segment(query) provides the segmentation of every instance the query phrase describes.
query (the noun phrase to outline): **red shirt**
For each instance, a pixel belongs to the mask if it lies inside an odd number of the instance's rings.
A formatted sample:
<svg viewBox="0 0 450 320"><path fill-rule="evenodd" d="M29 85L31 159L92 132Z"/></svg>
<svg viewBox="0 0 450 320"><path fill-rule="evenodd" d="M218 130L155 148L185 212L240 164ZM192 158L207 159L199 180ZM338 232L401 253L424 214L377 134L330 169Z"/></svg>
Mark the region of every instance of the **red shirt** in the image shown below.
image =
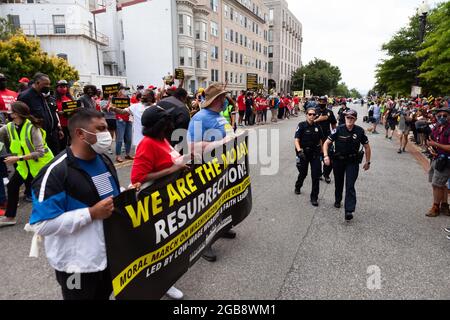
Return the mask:
<svg viewBox="0 0 450 320"><path fill-rule="evenodd" d="M56 100L57 108L58 111L62 111L62 104L63 102L72 101L69 97L65 96L63 96L62 95L61 100ZM63 115L58 115L60 120L60 123L62 127L67 127L68 125L68 119Z"/></svg>
<svg viewBox="0 0 450 320"><path fill-rule="evenodd" d="M298 97L294 97L294 99L293 100L295 105L298 105L299 103L299 98Z"/></svg>
<svg viewBox="0 0 450 320"><path fill-rule="evenodd" d="M158 172L171 167L174 163L174 160L181 156L177 151L173 149L167 140L159 140L147 137L145 137L138 146L136 152L136 154L131 172L131 184L144 183L148 174Z"/></svg>
<svg viewBox="0 0 450 320"><path fill-rule="evenodd" d="M246 111L245 98L245 96L244 95L240 95L237 100L239 111Z"/></svg>
<svg viewBox="0 0 450 320"><path fill-rule="evenodd" d="M10 105L17 100L17 98L18 94L16 92L6 89L4 90L0 90L0 110L2 111L6 111L10 110Z"/></svg>
<svg viewBox="0 0 450 320"><path fill-rule="evenodd" d="M137 99L136 96L137 95L133 95L130 100L131 105L132 104L136 104L140 102L141 101Z"/></svg>

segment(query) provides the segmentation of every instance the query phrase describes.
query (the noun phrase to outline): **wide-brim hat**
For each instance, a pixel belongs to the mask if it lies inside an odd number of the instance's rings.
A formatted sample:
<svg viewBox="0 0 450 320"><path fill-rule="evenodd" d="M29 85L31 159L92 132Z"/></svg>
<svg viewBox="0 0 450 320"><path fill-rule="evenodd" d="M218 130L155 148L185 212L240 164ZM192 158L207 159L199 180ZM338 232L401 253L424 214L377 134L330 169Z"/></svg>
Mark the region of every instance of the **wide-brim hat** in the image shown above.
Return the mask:
<svg viewBox="0 0 450 320"><path fill-rule="evenodd" d="M440 108L436 110L436 113L443 112L447 112L445 113L450 114L450 108L442 107L444 108Z"/></svg>
<svg viewBox="0 0 450 320"><path fill-rule="evenodd" d="M216 100L219 96L228 94L229 92L225 90L223 85L219 84L214 84L210 86L205 90L205 100L203 104L202 105L203 109L208 107L212 104L214 100Z"/></svg>

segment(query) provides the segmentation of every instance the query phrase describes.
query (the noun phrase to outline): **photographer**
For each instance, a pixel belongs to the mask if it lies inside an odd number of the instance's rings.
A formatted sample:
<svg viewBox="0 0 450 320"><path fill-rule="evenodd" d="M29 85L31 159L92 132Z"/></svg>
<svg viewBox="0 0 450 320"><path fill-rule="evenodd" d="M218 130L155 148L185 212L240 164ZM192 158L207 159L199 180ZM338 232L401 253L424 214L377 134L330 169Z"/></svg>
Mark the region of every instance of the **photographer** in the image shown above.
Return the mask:
<svg viewBox="0 0 450 320"><path fill-rule="evenodd" d="M450 123L448 119L450 115L450 109L446 108L442 108L438 110L436 115L437 123L431 133L431 137L428 141L428 146L432 147L432 154L433 158L431 165L429 176L430 182L432 183L434 203L432 208L429 211L426 216L431 217L436 217L442 214L450 216L448 201L448 193L446 185L448 180L450 177Z"/></svg>

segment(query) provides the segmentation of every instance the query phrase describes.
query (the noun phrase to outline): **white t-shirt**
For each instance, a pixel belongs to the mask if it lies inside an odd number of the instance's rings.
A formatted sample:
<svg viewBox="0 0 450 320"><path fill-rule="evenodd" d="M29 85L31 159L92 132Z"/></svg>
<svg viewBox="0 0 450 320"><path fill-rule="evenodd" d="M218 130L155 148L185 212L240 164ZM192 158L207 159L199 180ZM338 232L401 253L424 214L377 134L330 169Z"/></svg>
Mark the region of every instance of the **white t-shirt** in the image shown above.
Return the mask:
<svg viewBox="0 0 450 320"><path fill-rule="evenodd" d="M127 109L133 117L134 119L133 124L132 145L135 146L139 145L143 138L142 130L143 128L141 122L142 116L144 112L150 106L145 106L141 103L137 103L132 105L128 108Z"/></svg>

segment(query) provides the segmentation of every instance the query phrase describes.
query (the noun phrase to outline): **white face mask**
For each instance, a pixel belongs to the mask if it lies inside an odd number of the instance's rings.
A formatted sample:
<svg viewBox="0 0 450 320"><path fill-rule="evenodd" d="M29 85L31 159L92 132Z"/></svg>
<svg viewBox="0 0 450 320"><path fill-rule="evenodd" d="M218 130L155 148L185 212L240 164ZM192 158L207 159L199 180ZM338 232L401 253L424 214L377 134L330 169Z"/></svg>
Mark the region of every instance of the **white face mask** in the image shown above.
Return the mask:
<svg viewBox="0 0 450 320"><path fill-rule="evenodd" d="M108 151L112 144L112 137L109 131L102 132L96 133L92 133L83 129L81 129L85 132L89 134L96 135L97 139L97 141L95 144L91 144L86 141L85 142L91 146L91 147L96 153L101 154L105 153Z"/></svg>

